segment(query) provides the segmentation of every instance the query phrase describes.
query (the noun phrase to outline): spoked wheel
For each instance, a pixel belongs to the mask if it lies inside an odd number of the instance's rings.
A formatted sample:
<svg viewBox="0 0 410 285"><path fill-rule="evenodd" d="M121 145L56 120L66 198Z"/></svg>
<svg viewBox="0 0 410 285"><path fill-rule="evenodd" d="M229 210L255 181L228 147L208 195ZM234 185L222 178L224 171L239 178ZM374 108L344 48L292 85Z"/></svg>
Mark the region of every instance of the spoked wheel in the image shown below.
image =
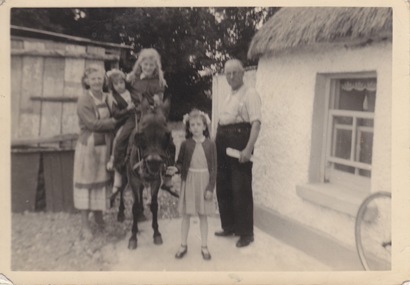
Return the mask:
<svg viewBox="0 0 410 285"><path fill-rule="evenodd" d="M359 208L356 218L355 227L355 235L357 251L361 262L365 270L391 270L391 193L387 192L377 192L369 196L364 200Z"/></svg>

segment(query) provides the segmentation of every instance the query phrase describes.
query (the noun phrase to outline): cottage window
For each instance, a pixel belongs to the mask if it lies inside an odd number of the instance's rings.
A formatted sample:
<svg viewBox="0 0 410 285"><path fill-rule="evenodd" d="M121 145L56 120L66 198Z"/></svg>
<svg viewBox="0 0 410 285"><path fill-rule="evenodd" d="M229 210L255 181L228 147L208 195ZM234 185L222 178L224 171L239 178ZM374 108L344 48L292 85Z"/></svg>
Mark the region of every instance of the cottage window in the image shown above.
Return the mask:
<svg viewBox="0 0 410 285"><path fill-rule="evenodd" d="M353 217L356 215L359 205L371 190L370 184L372 173L372 164L374 121L375 106L377 89L377 83L376 72L366 72L331 74L317 74L315 89L315 99L313 107L311 146L309 173L309 180L305 183L296 185L297 192L300 197L315 204L335 210Z"/></svg>
<svg viewBox="0 0 410 285"><path fill-rule="evenodd" d="M361 191L369 191L372 166L373 132L375 103L376 95L376 78L372 77L362 78L349 77L345 78L334 78L330 79L330 85L329 108L326 116L327 122L325 151L324 176L324 182L340 184Z"/></svg>

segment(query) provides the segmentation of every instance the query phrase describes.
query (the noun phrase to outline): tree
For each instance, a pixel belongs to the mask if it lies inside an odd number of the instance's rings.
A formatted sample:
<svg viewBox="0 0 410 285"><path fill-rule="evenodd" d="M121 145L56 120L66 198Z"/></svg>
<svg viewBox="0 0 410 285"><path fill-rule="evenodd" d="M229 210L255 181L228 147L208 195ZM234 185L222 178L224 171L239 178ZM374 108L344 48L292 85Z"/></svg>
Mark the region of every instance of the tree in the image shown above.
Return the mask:
<svg viewBox="0 0 410 285"><path fill-rule="evenodd" d="M72 8L56 9L44 8L12 9L12 24L27 26L43 29L109 42L124 43L133 46L133 52L138 53L142 48L151 47L157 49L162 56L162 62L168 84L167 93L172 96L171 120L178 120L193 107L199 107L209 112L211 108L211 102L208 95L212 82L212 76L201 76L201 71L208 70L215 72L222 70L223 64L226 59L234 57L240 59L247 65L257 63L247 60L246 56L249 44L257 29L272 15L276 12L277 8L234 7L220 8L179 7L173 8ZM124 63L122 67L126 72L132 68L132 63Z"/></svg>
<svg viewBox="0 0 410 285"><path fill-rule="evenodd" d="M229 58L235 58L239 59L247 66L256 64L256 62L247 59L247 52L252 38L259 28L275 13L279 10L279 8L267 7L230 7L226 8L215 8L215 14L220 22L217 27L220 51L223 55L225 60Z"/></svg>

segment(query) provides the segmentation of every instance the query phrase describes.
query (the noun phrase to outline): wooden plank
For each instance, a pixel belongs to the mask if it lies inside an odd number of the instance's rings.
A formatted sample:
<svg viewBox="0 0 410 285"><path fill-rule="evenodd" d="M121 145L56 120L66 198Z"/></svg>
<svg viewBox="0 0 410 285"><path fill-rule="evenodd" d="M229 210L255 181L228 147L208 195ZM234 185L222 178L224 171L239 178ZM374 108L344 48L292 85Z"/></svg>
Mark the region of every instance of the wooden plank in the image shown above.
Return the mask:
<svg viewBox="0 0 410 285"><path fill-rule="evenodd" d="M100 60L95 60L87 59L85 62L85 66L86 68L92 65L96 65L100 67L104 70L105 70L104 61Z"/></svg>
<svg viewBox="0 0 410 285"><path fill-rule="evenodd" d="M78 139L78 134L76 133L71 133L69 134L64 134L51 137L45 137L25 138L13 139L11 143L12 148L13 147L17 147L42 144L58 143L62 143L68 141L74 141Z"/></svg>
<svg viewBox="0 0 410 285"><path fill-rule="evenodd" d="M62 128L62 132L63 134L72 133L79 133L80 130L79 127L77 112L77 104L73 103L69 102L71 103L64 103L63 106L63 115Z"/></svg>
<svg viewBox="0 0 410 285"><path fill-rule="evenodd" d="M52 97L53 96L62 96L64 88L63 87L64 82L65 60L63 59L50 58L46 58L44 64L44 77L43 82L44 86L42 95L46 97L48 96Z"/></svg>
<svg viewBox="0 0 410 285"><path fill-rule="evenodd" d="M113 61L115 60L119 60L120 56L116 55L95 54L81 53L75 53L69 52L62 50L46 50L26 49L22 50L16 49L12 49L10 54L17 56L26 56L45 57L68 58L88 59L105 60L109 60Z"/></svg>
<svg viewBox="0 0 410 285"><path fill-rule="evenodd" d="M98 41L90 40L90 39L73 36L68 35L59 33L51 32L42 30L23 27L12 25L10 25L12 32L13 30L18 31L27 31L40 35L45 35L52 36L58 38L67 39L73 41L75 41L82 44L92 44L101 46L114 47L124 49L132 49L132 47L128 45L126 45L115 43L111 43ZM18 38L18 36L12 35L13 38Z"/></svg>
<svg viewBox="0 0 410 285"><path fill-rule="evenodd" d="M54 187L52 178L54 174L53 173L52 158L49 154L43 154L44 179L45 187L46 207L47 211L53 212L54 210L54 202L55 200L53 188Z"/></svg>
<svg viewBox="0 0 410 285"><path fill-rule="evenodd" d="M81 53L86 53L86 48L85 46L70 44L66 44L66 48L65 46L66 51L70 52Z"/></svg>
<svg viewBox="0 0 410 285"><path fill-rule="evenodd" d="M76 97L81 96L83 92L83 88L81 84L82 75L83 75L85 67L85 59L75 59L67 58L65 61L65 71L64 96L70 97L75 95ZM75 133L79 132L78 118L76 104L70 103L64 103L63 106L62 115L63 119L62 124L62 133ZM78 50L85 49L85 47L71 46L70 49L74 49Z"/></svg>
<svg viewBox="0 0 410 285"><path fill-rule="evenodd" d="M46 58L44 63L43 92L43 96L49 97L54 96L62 96L64 88L64 69L65 59ZM42 102L42 110L41 123L40 136L51 136L56 135L61 133L61 121L62 103L50 102Z"/></svg>
<svg viewBox="0 0 410 285"><path fill-rule="evenodd" d="M21 89L19 121L17 135L19 137L34 137L39 135L40 123L39 125L40 119L41 103L31 101L31 96L41 96L43 87L43 73L44 63L43 58L29 57L22 57L22 78Z"/></svg>
<svg viewBox="0 0 410 285"><path fill-rule="evenodd" d="M105 53L108 54L116 55L120 56L121 54L121 49L115 48L105 48Z"/></svg>
<svg viewBox="0 0 410 285"><path fill-rule="evenodd" d="M27 57L23 57L22 78L22 96L20 102L20 107L22 112L26 113L39 114L40 112L40 103L33 103L29 97L36 96L41 96L42 94L43 85L41 84L43 80L43 58Z"/></svg>
<svg viewBox="0 0 410 285"><path fill-rule="evenodd" d="M37 50L42 51L40 50L45 50L45 45L44 41L39 40L35 39L30 39L32 40L24 40L24 50Z"/></svg>
<svg viewBox="0 0 410 285"><path fill-rule="evenodd" d="M74 150L68 151L61 152L61 171L62 175L61 176L61 180L63 187L63 210L67 212L74 212L73 189L74 185L73 184L73 179L74 157Z"/></svg>
<svg viewBox="0 0 410 285"><path fill-rule="evenodd" d="M65 43L58 42L54 41L45 41L45 46L46 50L60 50L65 51Z"/></svg>
<svg viewBox="0 0 410 285"><path fill-rule="evenodd" d="M101 47L93 46L87 46L86 50L88 54L101 55L105 55L105 48Z"/></svg>
<svg viewBox="0 0 410 285"><path fill-rule="evenodd" d="M35 211L36 192L38 183L38 176L40 161L40 152L35 152L25 153L11 153L11 190L12 212Z"/></svg>
<svg viewBox="0 0 410 285"><path fill-rule="evenodd" d="M84 72L85 64L85 59L79 59L65 58L64 85L64 89L63 96L78 96L82 94L82 89L81 80Z"/></svg>
<svg viewBox="0 0 410 285"><path fill-rule="evenodd" d="M20 113L19 120L19 126L17 134L17 137L36 137L39 135L40 123L40 115L38 114L22 113Z"/></svg>
<svg viewBox="0 0 410 285"><path fill-rule="evenodd" d="M61 156L62 152L56 150L56 152L43 153L44 161L44 173L46 193L47 205L47 210L55 212L63 211L63 180L62 176L66 175L62 171L61 165L62 163Z"/></svg>
<svg viewBox="0 0 410 285"><path fill-rule="evenodd" d="M73 201L73 174L74 154L74 150L68 151L59 151L44 153L44 172L46 192L47 202L47 210L56 212L61 211L71 212L74 210Z"/></svg>
<svg viewBox="0 0 410 285"><path fill-rule="evenodd" d="M34 101L51 102L58 102L62 103L69 102L76 102L78 101L78 97L74 97L56 96L34 96L30 99Z"/></svg>
<svg viewBox="0 0 410 285"><path fill-rule="evenodd" d="M22 58L13 56L11 59L11 138L17 138L18 136L19 117L20 111L21 86L22 84Z"/></svg>
<svg viewBox="0 0 410 285"><path fill-rule="evenodd" d="M17 39L12 39L11 42L11 47L12 51L14 49L22 49L24 48L24 44L23 40Z"/></svg>

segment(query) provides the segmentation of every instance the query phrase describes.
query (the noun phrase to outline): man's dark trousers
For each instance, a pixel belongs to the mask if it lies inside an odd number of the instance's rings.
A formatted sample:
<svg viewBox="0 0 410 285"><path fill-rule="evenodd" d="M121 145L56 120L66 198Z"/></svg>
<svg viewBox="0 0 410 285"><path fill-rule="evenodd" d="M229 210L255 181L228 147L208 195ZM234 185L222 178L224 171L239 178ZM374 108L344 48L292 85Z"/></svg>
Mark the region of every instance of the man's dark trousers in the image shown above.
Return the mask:
<svg viewBox="0 0 410 285"><path fill-rule="evenodd" d="M229 147L240 151L245 148L249 139L251 127L250 123L240 123L230 125L218 126L216 139L217 155L217 197L222 229L227 232L232 232L239 236L253 236L253 206L252 183L252 162L240 163L237 158L233 158L226 155L226 148Z"/></svg>

